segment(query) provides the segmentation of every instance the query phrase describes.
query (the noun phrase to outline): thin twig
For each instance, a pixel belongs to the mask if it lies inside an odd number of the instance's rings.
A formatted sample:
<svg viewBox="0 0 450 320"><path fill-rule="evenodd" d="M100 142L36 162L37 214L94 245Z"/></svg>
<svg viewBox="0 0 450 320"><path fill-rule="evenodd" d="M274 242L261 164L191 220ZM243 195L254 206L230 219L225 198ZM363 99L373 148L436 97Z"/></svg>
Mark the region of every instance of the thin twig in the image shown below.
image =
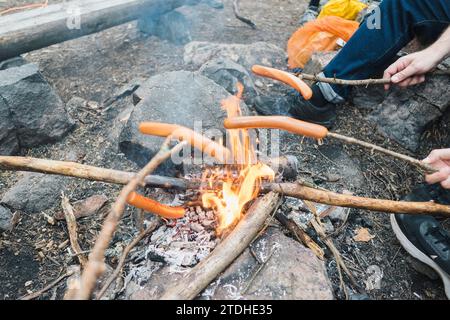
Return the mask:
<svg viewBox="0 0 450 320"><path fill-rule="evenodd" d="M351 144L355 144L371 150L374 150L385 154L399 159L409 163L423 170L427 173L433 173L437 171L430 166L424 163L419 160L406 155L395 152L381 147L370 143L366 142L350 137L339 134L332 132L328 132L327 137L331 137Z"/></svg>
<svg viewBox="0 0 450 320"><path fill-rule="evenodd" d="M301 243L311 249L314 253L320 260L324 260L324 252L320 246L301 228L293 221L287 217L281 211L276 214L277 219L296 237L297 241Z"/></svg>
<svg viewBox="0 0 450 320"><path fill-rule="evenodd" d="M308 207L314 215L314 218L310 221L312 225L321 239L325 243L332 253L335 258L341 283L341 287L344 291L348 298L348 294L344 284L341 272L341 269L346 273L351 283L354 287L360 289L356 281L343 260L339 251L333 243L332 239L328 238L325 232L316 208L312 203L308 201L303 201Z"/></svg>
<svg viewBox="0 0 450 320"><path fill-rule="evenodd" d="M31 300L36 298L43 294L55 286L63 280L68 277L72 275L74 273L69 271L69 272L66 273L62 275L48 285L42 289L36 292L20 298L20 300Z"/></svg>
<svg viewBox="0 0 450 320"><path fill-rule="evenodd" d="M245 294L251 286L253 282L258 275L263 269L267 264L275 252L276 250L276 248L275 248L271 250L271 252L265 261L263 261L255 272L254 272L252 276L249 280L246 286L242 292L242 294Z"/></svg>
<svg viewBox="0 0 450 320"><path fill-rule="evenodd" d="M255 23L249 19L241 15L240 11L239 6L238 0L234 0L233 3L233 9L235 17L239 20L250 26L252 29L256 29L257 28Z"/></svg>
<svg viewBox="0 0 450 320"><path fill-rule="evenodd" d="M127 256L131 251L140 241L146 237L156 229L161 222L159 218L154 219L150 225L144 230L137 235L127 246L123 251L118 264L114 271L106 281L104 285L98 294L97 293L96 299L99 300L103 297L107 290L113 282L120 274L125 263Z"/></svg>
<svg viewBox="0 0 450 320"><path fill-rule="evenodd" d="M296 73L296 76L304 80L314 81L332 84L344 85L357 86L365 86L373 84L390 84L392 80L388 79L375 79L353 80L348 80L333 78L322 77L315 75L303 73Z"/></svg>
<svg viewBox="0 0 450 320"><path fill-rule="evenodd" d="M323 77L315 75L303 73L302 72L294 74L301 79L311 81L315 81L325 83L341 85L356 86L360 86L377 85L392 84L391 79L371 79L353 80L349 80L333 78ZM450 70L437 70L429 74L434 75L450 75Z"/></svg>
<svg viewBox="0 0 450 320"><path fill-rule="evenodd" d="M67 197L66 197L63 192L62 197L62 206L68 229L71 246L80 263L83 268L87 265L87 258L82 254L82 250L78 242L77 224L73 209Z"/></svg>
<svg viewBox="0 0 450 320"><path fill-rule="evenodd" d="M158 166L172 155L180 151L187 143L186 141L180 143L172 149L169 148L169 144L172 138L170 135L163 144L160 150L148 164L137 174L130 181L122 190L118 197L105 221L95 244L89 257L89 259L81 278L81 285L76 295L76 299L81 300L86 300L90 298L96 284L97 279L102 275L105 269L104 258L104 253L108 247L122 216L127 203L127 198L131 192L135 191L138 186L143 184L145 177L156 169Z"/></svg>

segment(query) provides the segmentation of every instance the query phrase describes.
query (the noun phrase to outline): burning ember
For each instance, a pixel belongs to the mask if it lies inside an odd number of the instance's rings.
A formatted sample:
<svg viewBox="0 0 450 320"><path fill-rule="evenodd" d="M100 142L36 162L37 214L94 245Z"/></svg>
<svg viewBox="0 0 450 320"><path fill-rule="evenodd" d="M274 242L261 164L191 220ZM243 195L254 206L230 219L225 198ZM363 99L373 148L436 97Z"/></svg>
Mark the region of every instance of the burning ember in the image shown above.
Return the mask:
<svg viewBox="0 0 450 320"><path fill-rule="evenodd" d="M206 170L203 175L203 180L209 187L202 191L202 203L205 208L215 210L218 217L218 227L216 231L219 235L236 224L242 216L246 205L253 200L259 195L261 180L264 179L274 180L275 173L270 167L257 161L255 146L251 139L247 129L234 129L232 130L227 130L227 142L231 150L232 157L223 168L215 168ZM242 115L240 106L243 90L242 84L238 84L238 93L234 96L228 98L222 101L222 106L226 111L229 118L238 117ZM212 192L213 186L217 186L218 181L221 187Z"/></svg>

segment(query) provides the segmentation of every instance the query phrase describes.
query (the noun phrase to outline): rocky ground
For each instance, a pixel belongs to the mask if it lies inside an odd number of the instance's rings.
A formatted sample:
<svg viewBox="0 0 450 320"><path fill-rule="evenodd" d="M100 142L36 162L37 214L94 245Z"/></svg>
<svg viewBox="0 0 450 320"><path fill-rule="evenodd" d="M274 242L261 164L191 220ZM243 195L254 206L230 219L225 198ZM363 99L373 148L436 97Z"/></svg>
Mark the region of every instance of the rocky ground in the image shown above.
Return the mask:
<svg viewBox="0 0 450 320"><path fill-rule="evenodd" d="M283 97L289 92L270 81L252 78L247 71L253 62L281 67L285 65L283 50L291 33L296 30L298 18L304 10L306 1L283 0L241 1L241 11L256 23L258 29L252 29L234 18L231 0L225 0L223 9L214 9L204 4L177 9L191 23L190 40L195 41L186 46L141 33L134 22L86 37L56 45L24 55L28 62L36 63L67 109L66 123L75 123L59 142L30 147L18 142L22 155L59 160L67 160L135 172L141 163L134 152L136 144L148 148L144 156L148 157L152 144L147 141L136 141L130 133L135 122L144 118L162 120L172 116L163 112L166 108L177 115L174 122L183 123L189 116L211 121L220 116L207 108L217 108L221 98L227 96L237 78L245 84L248 94L245 99L249 112L253 112L254 93ZM12 218L12 229L0 235L0 299L15 299L41 288L65 272L68 266L77 264L78 260L69 249L67 228L65 222L53 218L61 214L60 197L62 190L72 203L96 195L104 195L109 201L95 214L78 220L81 249L89 251L100 229L104 215L120 190L117 186L68 178L44 177L40 175L0 172L0 200ZM445 299L443 289L435 274L415 261L402 249L391 230L388 215L357 210L336 210L324 220L327 231L364 292L372 299ZM403 163L351 146L344 146L334 141L326 141L322 144L283 133L281 153L297 156L301 167L300 178L328 189L351 192L357 195L398 200L422 179L419 172ZM293 239L284 228L274 221L266 235L240 258L202 297L250 298L268 295L257 278L253 285L262 289L248 290L247 295L238 293L233 287L240 287L243 281L232 276L239 275L246 280L258 261L267 259L271 249L276 250L274 261L286 261L285 267L299 268L292 279L277 279L281 287L291 285L290 297L305 298L305 292L294 288L307 287L318 294L314 297L345 299L345 294L339 287L339 279L334 258L309 226L307 231L325 251L324 269L322 263ZM347 104L341 109L334 130L422 158L433 148L450 146L449 128L450 116L448 112L427 126L414 147L414 153L380 133L374 121L369 121L373 111L359 107ZM180 249L166 242L169 233L161 231L144 243L132 256L123 278L127 287L117 298L152 298L158 295L150 290L164 283L164 273L173 271L169 262L156 254L164 248L173 253ZM123 248L135 234L137 224L133 210L129 208L107 254L108 264L114 267ZM305 217L305 209L302 203L288 198L279 209L297 218L300 224ZM62 297L65 287L63 283L43 295L40 299L57 299ZM174 193L157 190L150 193L153 197L171 202L179 201ZM365 243L354 238L362 227L374 236ZM268 262L259 279L274 279L273 266ZM0 9L25 3L31 1L0 1ZM197 77L200 84L207 83L207 88L196 96L191 94L205 86L187 80ZM271 290L277 299L286 295L273 286ZM186 100L186 109L171 110L181 102ZM176 266L188 268L193 262L180 261ZM197 235L204 230L193 230L193 241L201 241ZM308 263L294 262L301 255ZM313 287L312 282L325 284L322 288ZM173 91L171 95L162 94L166 88ZM175 95L179 91L187 93L185 97ZM184 72L168 74L163 73L180 70ZM189 72L199 70L200 75Z"/></svg>

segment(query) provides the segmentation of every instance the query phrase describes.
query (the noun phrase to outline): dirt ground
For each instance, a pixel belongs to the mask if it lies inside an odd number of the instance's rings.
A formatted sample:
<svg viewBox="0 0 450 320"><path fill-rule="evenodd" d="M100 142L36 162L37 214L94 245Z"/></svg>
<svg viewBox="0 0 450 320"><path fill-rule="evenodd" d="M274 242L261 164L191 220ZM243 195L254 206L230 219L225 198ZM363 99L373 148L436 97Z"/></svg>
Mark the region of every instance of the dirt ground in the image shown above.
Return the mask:
<svg viewBox="0 0 450 320"><path fill-rule="evenodd" d="M185 69L183 62L183 48L157 38L145 36L137 30L134 22L27 54L26 59L39 65L45 77L55 88L65 102L76 96L102 105L120 87L135 78L151 76L164 71ZM382 272L381 287L367 292L371 299L446 299L440 280L431 280L415 270L407 254L401 247L391 230L388 215L351 210L349 219L332 238L363 289L371 274L370 266L378 266ZM76 257L66 255L66 246L60 246L68 237L65 223L61 222L51 225L46 217L54 214L58 209L34 215L20 214L20 220L13 231L0 235L0 299L15 299L43 287L63 273L68 265L76 263ZM304 9L306 0L241 0L241 11L259 26L255 31L234 18L231 0L224 0L225 10L216 10L203 5L196 7L196 18L192 26L193 40L227 43L251 43L257 41L267 41L284 48L290 35L297 27L297 21ZM343 150L361 169L365 177L364 186L351 191L358 195L398 200L423 179L416 170L396 161L367 152L356 147L343 146L330 141L319 147L310 141L287 137L283 143L284 150L297 156L304 167L305 179L312 179L324 187L341 191L349 187L338 183L323 183L313 177L339 172L339 168L325 152L329 147ZM32 149L24 154L41 158L64 159L68 152L75 153L80 162L129 171L139 169L117 152L117 145L108 142L107 135L110 122L121 111L117 108L93 116L82 110L71 115L77 120L78 128L60 143ZM372 126L364 120L360 110L348 105L340 111L335 131L405 152L401 147L377 134ZM118 193L119 187L73 179L67 195L72 202L94 194L104 193L112 202ZM444 147L450 140L443 132L450 132L449 128L442 129L442 124L437 124L425 133L423 144L416 157L422 157L435 147ZM101 225L102 215L79 220L80 244L85 251L91 247ZM132 213L128 211L111 246L117 249L133 236L134 225ZM329 255L326 263L338 300L343 298L334 261ZM375 238L367 243L357 243L351 240L356 228L368 227ZM0 197L19 177L16 173L0 172ZM39 299L57 299L62 297L65 285L59 285ZM0 10L31 1L0 1ZM123 106L130 101L124 99Z"/></svg>

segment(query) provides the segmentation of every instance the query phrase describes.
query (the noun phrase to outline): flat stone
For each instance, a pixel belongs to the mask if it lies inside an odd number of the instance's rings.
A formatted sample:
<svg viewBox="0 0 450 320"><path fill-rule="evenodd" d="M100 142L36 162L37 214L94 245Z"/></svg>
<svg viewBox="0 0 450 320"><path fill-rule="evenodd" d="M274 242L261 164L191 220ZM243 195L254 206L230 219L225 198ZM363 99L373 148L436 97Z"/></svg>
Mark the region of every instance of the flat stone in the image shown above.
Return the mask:
<svg viewBox="0 0 450 320"><path fill-rule="evenodd" d="M21 211L27 213L38 213L56 206L60 203L61 193L64 189L67 182L68 182L68 178L64 177L40 174L38 173L24 173L23 178L18 181L13 187L6 192L0 202L15 210Z"/></svg>
<svg viewBox="0 0 450 320"><path fill-rule="evenodd" d="M306 248L296 241L286 236L279 229L269 229L266 234L258 239L253 245L255 255L262 261L266 261L273 249L275 250L272 256L265 264L263 268L250 284L250 280L260 266L248 249L226 269L222 275L202 293L202 299L225 300L239 299L248 300L332 300L333 296L331 284L326 273L324 263L317 258L310 249Z"/></svg>

